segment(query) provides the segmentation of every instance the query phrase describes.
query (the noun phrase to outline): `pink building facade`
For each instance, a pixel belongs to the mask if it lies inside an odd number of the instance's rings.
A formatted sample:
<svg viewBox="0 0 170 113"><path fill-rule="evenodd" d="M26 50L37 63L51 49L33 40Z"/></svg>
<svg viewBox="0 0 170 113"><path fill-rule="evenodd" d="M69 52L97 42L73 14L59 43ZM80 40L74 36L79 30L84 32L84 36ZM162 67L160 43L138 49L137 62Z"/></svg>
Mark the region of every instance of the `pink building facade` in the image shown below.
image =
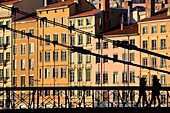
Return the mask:
<svg viewBox="0 0 170 113"><path fill-rule="evenodd" d="M114 62L110 60L99 58L93 56L92 59L92 75L95 75L91 77L92 83L92 85L95 86L138 86L139 84L140 72L140 68L116 62ZM105 55L109 57L130 62L137 64L140 64L140 52L138 52L133 50L129 50L119 47L115 47L111 42L101 41L99 47L98 40L94 40L92 44L92 52L100 54ZM128 41L130 44L135 45L139 47L140 45L140 38L138 34L137 33L137 26L135 25L131 25L126 27L122 30L118 29L104 33L103 36L111 40Z"/></svg>

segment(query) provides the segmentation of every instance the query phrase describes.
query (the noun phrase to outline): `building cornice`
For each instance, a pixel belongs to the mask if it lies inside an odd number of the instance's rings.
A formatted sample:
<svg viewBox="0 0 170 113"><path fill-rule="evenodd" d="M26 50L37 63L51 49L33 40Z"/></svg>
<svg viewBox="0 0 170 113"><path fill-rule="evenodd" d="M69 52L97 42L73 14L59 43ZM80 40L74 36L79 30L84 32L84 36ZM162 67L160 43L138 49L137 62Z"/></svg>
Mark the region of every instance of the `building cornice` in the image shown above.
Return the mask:
<svg viewBox="0 0 170 113"><path fill-rule="evenodd" d="M59 9L68 8L68 6L61 6L63 7L58 7L50 8L38 9L35 11L43 11L52 10Z"/></svg>
<svg viewBox="0 0 170 113"><path fill-rule="evenodd" d="M15 23L18 24L19 24L32 22L36 22L36 20L30 20L26 21L21 21ZM11 24L15 24L13 23L15 22L11 23Z"/></svg>
<svg viewBox="0 0 170 113"><path fill-rule="evenodd" d="M111 35L102 35L106 38L117 37L121 37L124 36L122 37L129 36L139 36L139 34L137 33L133 34L123 34Z"/></svg>
<svg viewBox="0 0 170 113"><path fill-rule="evenodd" d="M140 24L145 24L148 23L146 24L150 23L161 22L163 22L170 21L170 19L163 19L161 20L155 20L149 21L139 22L136 23Z"/></svg>

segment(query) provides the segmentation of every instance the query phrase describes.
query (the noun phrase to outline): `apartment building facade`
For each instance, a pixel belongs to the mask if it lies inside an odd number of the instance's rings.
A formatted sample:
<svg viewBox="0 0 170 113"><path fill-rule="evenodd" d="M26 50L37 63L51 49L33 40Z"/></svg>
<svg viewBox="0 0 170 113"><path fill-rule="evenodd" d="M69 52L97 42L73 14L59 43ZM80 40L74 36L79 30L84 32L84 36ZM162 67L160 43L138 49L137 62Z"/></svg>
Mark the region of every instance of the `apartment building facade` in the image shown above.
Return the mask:
<svg viewBox="0 0 170 113"><path fill-rule="evenodd" d="M0 63L0 87L11 87L12 83L11 79L12 75L11 77L12 58L12 53L11 49L12 44L11 31L1 28L0 29L0 60L1 58ZM3 26L1 25L6 25L7 27L11 27L12 18L11 17L11 11L10 11L6 9L2 9L4 8L0 7L0 25ZM9 107L9 104L5 102L6 95L5 92L1 91L0 94L1 95L0 98L0 109L2 109L6 107ZM18 0L16 0L13 2L5 2L1 4L5 5L9 7L12 7L12 4L17 1Z"/></svg>

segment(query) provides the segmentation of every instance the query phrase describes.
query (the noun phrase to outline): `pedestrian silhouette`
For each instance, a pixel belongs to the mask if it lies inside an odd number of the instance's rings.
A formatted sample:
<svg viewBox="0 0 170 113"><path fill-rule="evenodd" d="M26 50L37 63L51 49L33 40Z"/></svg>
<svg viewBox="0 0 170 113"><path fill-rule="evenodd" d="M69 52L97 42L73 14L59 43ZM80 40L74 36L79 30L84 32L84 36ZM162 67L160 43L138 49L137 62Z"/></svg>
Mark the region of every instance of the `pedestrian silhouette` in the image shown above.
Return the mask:
<svg viewBox="0 0 170 113"><path fill-rule="evenodd" d="M144 108L145 102L148 107L148 104L145 90L146 86L146 78L142 77L140 80L139 92L139 96L138 100L136 104L136 106L137 108L139 103L140 103L142 96L143 98L142 104Z"/></svg>
<svg viewBox="0 0 170 113"><path fill-rule="evenodd" d="M159 82L159 78L158 80L156 75L154 75L152 80L153 82L152 93L152 97L150 103L150 107L154 100L154 107L156 104L156 97L158 101L158 106L156 107L160 107L160 100L159 96L160 94L160 90L161 84Z"/></svg>

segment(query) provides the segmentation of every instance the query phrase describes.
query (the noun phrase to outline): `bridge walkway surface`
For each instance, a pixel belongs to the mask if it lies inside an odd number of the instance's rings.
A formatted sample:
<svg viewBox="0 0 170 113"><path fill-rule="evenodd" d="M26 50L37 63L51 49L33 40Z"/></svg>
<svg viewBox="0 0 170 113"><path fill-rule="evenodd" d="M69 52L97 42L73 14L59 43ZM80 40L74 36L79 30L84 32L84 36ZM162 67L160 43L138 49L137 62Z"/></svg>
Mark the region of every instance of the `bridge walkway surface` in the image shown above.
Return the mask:
<svg viewBox="0 0 170 113"><path fill-rule="evenodd" d="M161 108L72 108L64 109L66 108L60 109L62 108L58 109L22 109L6 110L0 110L0 113L170 113L170 108L163 107Z"/></svg>

